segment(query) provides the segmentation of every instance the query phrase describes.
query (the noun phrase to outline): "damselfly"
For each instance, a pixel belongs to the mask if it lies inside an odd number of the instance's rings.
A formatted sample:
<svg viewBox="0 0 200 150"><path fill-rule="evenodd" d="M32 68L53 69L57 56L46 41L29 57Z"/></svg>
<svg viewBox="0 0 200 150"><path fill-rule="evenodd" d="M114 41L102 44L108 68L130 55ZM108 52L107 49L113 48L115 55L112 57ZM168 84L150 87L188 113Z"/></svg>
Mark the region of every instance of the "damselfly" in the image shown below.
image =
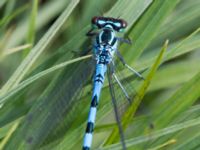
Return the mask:
<svg viewBox="0 0 200 150"><path fill-rule="evenodd" d="M115 100L115 94L117 101L126 98L130 100L132 96L132 89L128 88L133 84L124 84L128 80L120 80L124 77L116 70L122 65L123 65L142 79L142 76L129 66L126 63L118 50L118 42L124 42L130 44L130 40L121 38L116 36L117 32L121 32L126 28L127 24L125 20L105 17L93 17L92 22L93 28L86 34L89 36L94 38L93 49L94 59L84 60L84 62L78 62L71 65L73 66L68 66L59 72L54 77L44 92L36 100L29 111L29 108L32 103L27 103L26 108L22 108L24 112L28 111L17 131L14 133L9 145L6 146L6 149L38 149L42 148L47 149L62 149L60 150L69 149L78 149L76 144L70 143L73 141L78 142L77 137L73 135L82 131L82 127L81 124L85 121L83 117L86 111L83 102L88 102L88 98L86 101L81 101L87 97L83 91L88 89L84 88L87 84L88 79L91 75L93 71L94 73L93 93L87 128L84 141L84 149L90 149L92 141L92 133L94 128L94 124L96 116L96 109L99 102L99 96L105 77L105 73L108 72L108 80L110 83L110 92L112 97L112 101ZM117 124L118 124L120 130L121 140L125 149L123 134L119 119L115 105L113 105L116 113ZM122 63L114 65L115 54ZM113 87L112 80L115 80ZM98 28L95 32L94 27ZM96 70L94 71L93 70L96 65ZM104 102L102 98L101 104ZM20 111L19 115L23 115ZM70 52L66 54L72 54Z"/></svg>
<svg viewBox="0 0 200 150"><path fill-rule="evenodd" d="M92 28L87 34L87 36L94 37L93 50L93 54L95 61L95 70L93 82L93 88L91 105L89 113L87 126L83 144L83 150L88 150L91 148L92 140L92 135L93 133L95 120L96 116L97 108L99 101L100 93L104 82L105 76L107 69L109 69L108 76L109 85L112 99L114 99L113 90L111 80L112 76L113 77L125 95L128 100L130 100L130 98L127 92L120 81L118 77L115 73L115 66L114 59L115 55L118 57L125 67L126 67L135 74L139 77L143 79L143 78L140 74L127 64L120 53L118 49L118 42L122 42L130 44L132 42L128 39L126 39L119 37L117 37L116 34L118 32L122 32L127 26L126 20L107 17L93 17L92 22ZM114 105L115 109L115 114L119 129L119 133L121 134L121 138L123 149L126 149L124 141L122 129L116 108ZM97 32L94 32L95 27L97 30Z"/></svg>

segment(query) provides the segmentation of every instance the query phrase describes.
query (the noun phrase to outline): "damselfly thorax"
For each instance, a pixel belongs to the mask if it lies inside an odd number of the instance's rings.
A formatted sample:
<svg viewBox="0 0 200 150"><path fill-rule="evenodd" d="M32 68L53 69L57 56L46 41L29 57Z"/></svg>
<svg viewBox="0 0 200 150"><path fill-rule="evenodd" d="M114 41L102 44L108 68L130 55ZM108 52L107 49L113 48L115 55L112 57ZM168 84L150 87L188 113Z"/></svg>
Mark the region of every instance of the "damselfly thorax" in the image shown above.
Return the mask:
<svg viewBox="0 0 200 150"><path fill-rule="evenodd" d="M109 64L112 60L115 52L117 48L117 44L118 44L117 40L115 36L115 32L113 31L112 26L107 25L106 27L101 30L96 38L93 46L94 50L94 56L97 63Z"/></svg>

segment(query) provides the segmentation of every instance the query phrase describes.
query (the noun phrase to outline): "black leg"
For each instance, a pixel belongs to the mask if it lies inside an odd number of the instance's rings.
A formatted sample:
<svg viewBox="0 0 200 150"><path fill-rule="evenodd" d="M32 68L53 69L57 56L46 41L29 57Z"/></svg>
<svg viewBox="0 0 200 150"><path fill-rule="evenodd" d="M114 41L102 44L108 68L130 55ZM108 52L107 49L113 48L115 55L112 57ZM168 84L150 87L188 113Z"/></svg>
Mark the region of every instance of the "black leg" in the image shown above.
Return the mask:
<svg viewBox="0 0 200 150"><path fill-rule="evenodd" d="M121 42L126 43L131 45L132 43L131 39L129 37L126 39L119 37L117 37L117 40Z"/></svg>
<svg viewBox="0 0 200 150"><path fill-rule="evenodd" d="M97 35L97 33L92 31L95 30L93 28L89 30L86 34L86 36L92 36Z"/></svg>

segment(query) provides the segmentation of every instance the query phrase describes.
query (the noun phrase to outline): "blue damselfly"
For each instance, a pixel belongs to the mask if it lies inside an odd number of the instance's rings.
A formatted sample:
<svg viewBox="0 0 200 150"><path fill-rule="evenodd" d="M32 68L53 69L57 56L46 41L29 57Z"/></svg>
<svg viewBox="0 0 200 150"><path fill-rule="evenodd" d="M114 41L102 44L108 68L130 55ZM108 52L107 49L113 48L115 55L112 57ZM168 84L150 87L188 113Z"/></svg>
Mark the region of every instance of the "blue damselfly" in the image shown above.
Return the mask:
<svg viewBox="0 0 200 150"><path fill-rule="evenodd" d="M108 72L108 78L111 96L114 105L115 98L118 102L120 96L126 97L128 103L131 97L126 87L129 84L124 84L126 80L122 80L118 71L116 71L121 64L129 70L141 78L143 77L126 63L118 50L118 42L122 42L130 44L130 40L115 36L117 32L121 32L126 28L127 24L124 20L106 17L94 17L92 20L93 29L88 32L87 35L94 38L93 49L94 59L89 59L72 64L72 66L68 66L56 74L44 92L36 100L34 99L28 103L26 108L22 108L27 113L22 122L10 141L11 144L6 146L6 149L19 149L22 147L25 149L38 149L42 148L47 149L52 149L52 146L59 147L59 149L73 149L74 147L70 141L72 132L81 132L83 127L79 125L86 121L84 116L88 111L83 103L88 103L88 97L85 102L83 97L87 94L82 94L85 90L85 86L89 85L87 81L91 81L90 77L93 75L94 80L93 87L93 91L92 106L90 112L88 126L86 132L84 145L86 150L91 147L95 116L101 88L105 78L105 73ZM122 130L120 122L115 104L114 107L117 122L119 126L123 146L125 150L125 147ZM117 64L114 60L116 54L117 58L123 63ZM20 139L22 143L16 143L16 139ZM71 141L80 142L76 138ZM68 58L71 52L67 52ZM80 111L84 115L80 117ZM78 145L79 149L82 146ZM94 29L96 26L96 32ZM120 89L120 92L116 91ZM66 144L66 147L62 146ZM29 109L32 104L33 106ZM114 85L112 82L113 79ZM82 131L81 135L83 135Z"/></svg>
<svg viewBox="0 0 200 150"><path fill-rule="evenodd" d="M91 146L92 142L92 134L94 129L94 125L96 116L97 108L99 101L100 93L104 82L105 76L107 69L109 69L108 73L108 77L109 85L112 101L113 101L116 118L117 123L119 128L119 132L121 136L121 138L123 149L127 149L126 148L124 140L122 128L120 122L116 104L114 90L112 86L113 84L111 79L113 77L125 95L128 101L129 100L130 102L130 98L128 94L120 81L115 73L115 69L114 56L117 55L117 56L123 64L126 67L135 74L139 77L143 79L143 78L140 74L127 64L120 53L118 49L118 41L130 44L132 42L128 39L126 39L119 37L116 36L116 32L123 32L123 31L127 26L127 24L125 20L108 17L93 17L92 22L92 29L87 33L87 37L88 36L94 37L93 50L94 57L95 61L95 70L93 84L93 88L91 105L88 120L86 131L83 144L83 150L89 150ZM99 31L95 32L94 31L95 27Z"/></svg>

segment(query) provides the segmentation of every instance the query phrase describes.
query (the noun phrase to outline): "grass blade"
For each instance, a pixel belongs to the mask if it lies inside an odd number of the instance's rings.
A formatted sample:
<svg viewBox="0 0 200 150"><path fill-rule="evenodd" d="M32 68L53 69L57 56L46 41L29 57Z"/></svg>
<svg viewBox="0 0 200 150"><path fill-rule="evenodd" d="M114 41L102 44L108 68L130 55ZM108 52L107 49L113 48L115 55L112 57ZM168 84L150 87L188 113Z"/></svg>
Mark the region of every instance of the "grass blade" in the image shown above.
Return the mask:
<svg viewBox="0 0 200 150"><path fill-rule="evenodd" d="M38 6L38 0L33 0L32 8L30 18L29 24L29 28L27 34L27 43L32 45L33 47L35 39L36 34L35 36L36 30L36 22L37 18ZM25 56L29 53L30 49L31 48L26 49L24 52L24 56Z"/></svg>
<svg viewBox="0 0 200 150"><path fill-rule="evenodd" d="M195 118L197 119L193 119L179 124L176 124L172 126L162 129L159 130L151 133L150 138L151 136L151 140L159 138L166 135L171 134L175 132L177 132L184 129L192 127L199 125L200 125L200 118ZM144 135L146 136L143 136L135 138L128 140L126 140L127 147L130 147L144 142L148 142L149 140L149 135ZM104 148L100 148L97 150L118 150L120 146L120 143L116 143L118 144L115 144L108 146Z"/></svg>
<svg viewBox="0 0 200 150"><path fill-rule="evenodd" d="M7 82L2 88L0 92L0 96L1 96L18 85L19 83L24 77L38 58L48 45L51 41L55 35L59 30L65 22L70 14L77 4L78 4L79 0L72 0L66 9L52 26L49 30L38 43L31 51L21 64L13 74Z"/></svg>
<svg viewBox="0 0 200 150"><path fill-rule="evenodd" d="M144 95L157 69L161 62L162 58L163 55L167 48L168 42L169 41L166 41L160 53L151 69L145 80L138 93L134 99L132 104L131 105L125 113L123 117L122 116L122 121L123 129L126 129L129 123L136 111L139 106L140 102L141 102ZM114 128L113 131L109 137L105 144L106 145L112 144L118 137L118 135L117 128Z"/></svg>
<svg viewBox="0 0 200 150"><path fill-rule="evenodd" d="M140 19L132 29L129 35L133 41L134 44L132 45L130 49L132 49L134 50L132 51L127 52L129 51L124 52L123 56L127 58L125 59L129 62L132 62L136 60L142 53L144 50L150 43L156 34L159 28L169 13L173 10L180 0L176 0L172 1L173 0L167 1L165 1L155 0L152 4L146 11ZM129 49L129 48L130 47L123 45L125 46L121 49Z"/></svg>
<svg viewBox="0 0 200 150"><path fill-rule="evenodd" d="M71 64L91 57L91 55L87 55L87 56L80 57L75 59L70 60L54 66L39 73L23 81L14 88L7 93L5 94L1 97L0 98L0 104L4 103L4 102L18 92L26 87L32 83L48 74L64 67Z"/></svg>

